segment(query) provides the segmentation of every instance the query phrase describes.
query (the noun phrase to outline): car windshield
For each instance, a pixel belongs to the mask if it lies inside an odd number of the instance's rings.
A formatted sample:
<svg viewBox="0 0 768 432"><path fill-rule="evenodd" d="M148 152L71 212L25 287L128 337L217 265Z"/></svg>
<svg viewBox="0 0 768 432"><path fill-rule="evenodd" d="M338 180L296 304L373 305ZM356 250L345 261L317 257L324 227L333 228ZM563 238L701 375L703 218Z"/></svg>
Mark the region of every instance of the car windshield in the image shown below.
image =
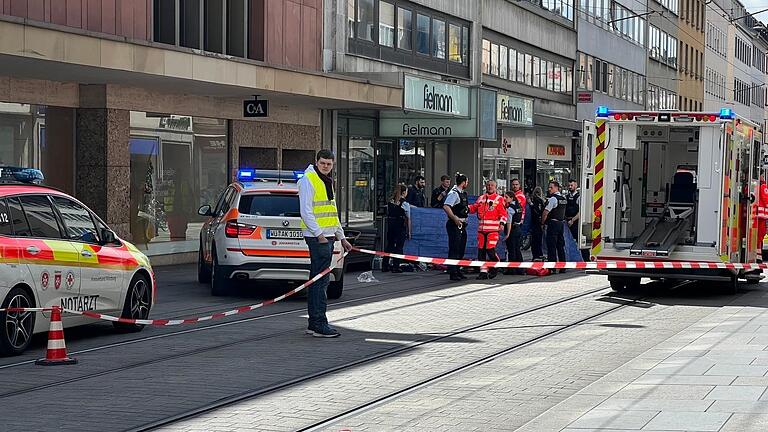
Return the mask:
<svg viewBox="0 0 768 432"><path fill-rule="evenodd" d="M288 194L254 194L252 195L244 195L240 198L239 209L239 213L262 216L300 217L299 199L298 195Z"/></svg>

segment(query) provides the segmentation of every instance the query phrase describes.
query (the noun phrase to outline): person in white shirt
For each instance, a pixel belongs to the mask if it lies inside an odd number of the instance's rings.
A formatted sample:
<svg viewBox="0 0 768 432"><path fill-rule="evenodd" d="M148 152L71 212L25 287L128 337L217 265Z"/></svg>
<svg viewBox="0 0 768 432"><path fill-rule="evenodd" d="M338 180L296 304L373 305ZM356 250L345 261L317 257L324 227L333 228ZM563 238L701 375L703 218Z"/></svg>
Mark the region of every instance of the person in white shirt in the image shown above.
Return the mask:
<svg viewBox="0 0 768 432"><path fill-rule="evenodd" d="M316 163L308 166L298 183L303 235L310 251L310 278L314 277L329 267L333 256L334 242L338 240L347 252L353 248L346 239L338 217L338 211L334 199L333 180L331 174L334 163L334 154L328 150L320 150L317 154ZM307 300L309 320L307 333L313 336L330 338L340 336L339 332L329 325L326 314L327 304L326 292L329 282L329 275L327 274L308 287L308 296Z"/></svg>

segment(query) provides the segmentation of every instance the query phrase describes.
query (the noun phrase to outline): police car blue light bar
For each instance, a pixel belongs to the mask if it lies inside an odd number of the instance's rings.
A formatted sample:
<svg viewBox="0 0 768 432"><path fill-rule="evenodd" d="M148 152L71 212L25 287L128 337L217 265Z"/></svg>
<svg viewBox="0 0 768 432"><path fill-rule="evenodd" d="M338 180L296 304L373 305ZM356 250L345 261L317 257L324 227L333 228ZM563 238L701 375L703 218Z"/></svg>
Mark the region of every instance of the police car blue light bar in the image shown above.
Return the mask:
<svg viewBox="0 0 768 432"><path fill-rule="evenodd" d="M40 184L44 179L43 172L37 169L18 167L9 167L0 167L0 181L13 181L34 184Z"/></svg>
<svg viewBox="0 0 768 432"><path fill-rule="evenodd" d="M252 169L239 169L237 175L237 180L243 182L251 182L255 180L256 178L256 170Z"/></svg>
<svg viewBox="0 0 768 432"><path fill-rule="evenodd" d="M596 115L599 117L607 117L609 116L609 112L608 107L604 106L598 106L597 110L596 111Z"/></svg>
<svg viewBox="0 0 768 432"><path fill-rule="evenodd" d="M722 108L720 111L720 118L723 119L733 119L735 118L735 114L732 109L728 108Z"/></svg>
<svg viewBox="0 0 768 432"><path fill-rule="evenodd" d="M294 177L297 181L298 180L304 177L305 174L304 171L294 171Z"/></svg>

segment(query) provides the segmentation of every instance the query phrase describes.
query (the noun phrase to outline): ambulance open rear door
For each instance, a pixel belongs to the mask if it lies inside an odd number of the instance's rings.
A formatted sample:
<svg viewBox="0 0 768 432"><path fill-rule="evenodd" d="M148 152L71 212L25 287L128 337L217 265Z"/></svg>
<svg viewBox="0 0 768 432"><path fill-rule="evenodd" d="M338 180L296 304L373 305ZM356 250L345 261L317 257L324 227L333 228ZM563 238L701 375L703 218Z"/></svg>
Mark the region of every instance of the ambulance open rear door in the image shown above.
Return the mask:
<svg viewBox="0 0 768 432"><path fill-rule="evenodd" d="M592 247L592 233L594 217L593 211L594 169L596 130L596 126L595 122L584 120L581 143L581 168L580 201L579 205L580 211L580 220L578 236L578 245L580 249L587 249Z"/></svg>

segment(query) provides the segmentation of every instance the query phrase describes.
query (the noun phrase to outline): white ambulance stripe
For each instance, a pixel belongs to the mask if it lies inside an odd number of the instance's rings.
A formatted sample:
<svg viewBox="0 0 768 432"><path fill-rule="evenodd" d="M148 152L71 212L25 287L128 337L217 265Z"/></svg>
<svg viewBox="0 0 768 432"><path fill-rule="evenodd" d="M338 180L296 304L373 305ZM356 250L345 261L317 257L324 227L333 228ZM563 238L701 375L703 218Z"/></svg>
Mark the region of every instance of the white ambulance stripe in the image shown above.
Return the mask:
<svg viewBox="0 0 768 432"><path fill-rule="evenodd" d="M60 339L52 340L54 339L49 339L47 346L47 349L51 350L52 349L62 349L66 348L65 343L65 341Z"/></svg>

